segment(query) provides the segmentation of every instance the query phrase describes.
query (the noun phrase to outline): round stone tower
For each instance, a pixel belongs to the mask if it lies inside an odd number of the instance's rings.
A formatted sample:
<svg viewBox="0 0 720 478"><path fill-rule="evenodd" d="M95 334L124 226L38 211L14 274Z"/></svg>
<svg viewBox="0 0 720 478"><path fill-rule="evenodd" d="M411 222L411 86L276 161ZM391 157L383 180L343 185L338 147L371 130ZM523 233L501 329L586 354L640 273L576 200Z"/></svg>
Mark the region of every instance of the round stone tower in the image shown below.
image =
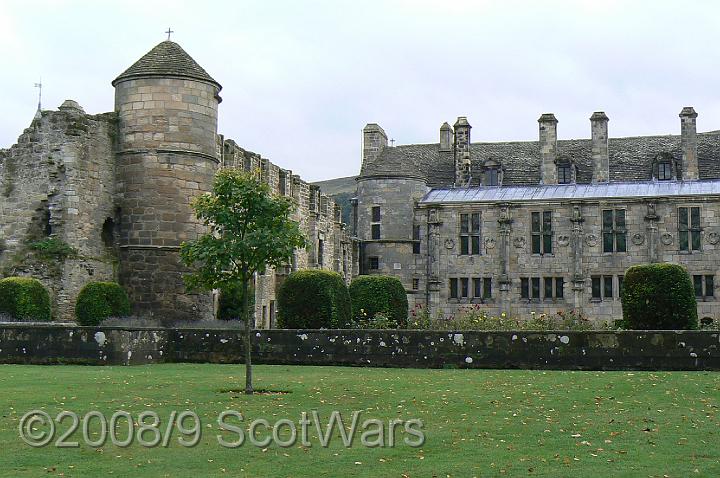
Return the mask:
<svg viewBox="0 0 720 478"><path fill-rule="evenodd" d="M118 115L118 130L116 155L120 228L120 282L126 289L138 315L166 321L212 319L212 302L209 294L188 294L182 276L189 271L179 261L179 246L183 241L194 240L204 229L195 216L190 204L194 197L210 190L219 162L217 152L217 120L221 86L176 43L164 40L112 82L115 89L115 110Z"/></svg>

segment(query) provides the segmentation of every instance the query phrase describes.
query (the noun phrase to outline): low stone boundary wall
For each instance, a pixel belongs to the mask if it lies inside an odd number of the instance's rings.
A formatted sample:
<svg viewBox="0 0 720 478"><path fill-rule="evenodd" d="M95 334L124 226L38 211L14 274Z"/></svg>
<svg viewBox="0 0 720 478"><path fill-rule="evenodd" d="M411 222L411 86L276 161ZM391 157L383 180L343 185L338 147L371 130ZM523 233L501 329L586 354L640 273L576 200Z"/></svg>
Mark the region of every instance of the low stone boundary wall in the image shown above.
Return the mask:
<svg viewBox="0 0 720 478"><path fill-rule="evenodd" d="M720 370L720 331L678 331L516 332L349 330L255 330L253 334L253 356L255 363L274 364L323 365L431 368L510 368L590 370ZM183 362L243 363L243 331L236 329L176 329L128 327L81 327L56 324L1 324L0 329L0 363L119 365Z"/></svg>

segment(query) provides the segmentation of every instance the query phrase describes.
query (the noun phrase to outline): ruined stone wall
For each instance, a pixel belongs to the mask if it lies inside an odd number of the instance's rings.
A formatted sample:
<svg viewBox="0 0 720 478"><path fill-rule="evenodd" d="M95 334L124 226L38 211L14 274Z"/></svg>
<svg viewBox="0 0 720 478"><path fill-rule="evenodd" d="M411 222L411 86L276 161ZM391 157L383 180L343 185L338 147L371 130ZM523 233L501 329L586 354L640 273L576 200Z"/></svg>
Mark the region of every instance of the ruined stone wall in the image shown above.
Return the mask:
<svg viewBox="0 0 720 478"><path fill-rule="evenodd" d="M307 248L296 252L291 262L285 267L270 269L255 278L255 325L260 328L270 328L274 326L277 309L277 291L285 277L292 271L311 268L331 270L338 272L349 282L352 275L351 243L340 216L340 210L333 200L289 170L282 169L257 153L247 151L237 145L234 141L225 139L221 149L223 153L221 160L223 167L236 168L256 173L263 182L267 183L273 193L292 198L296 204L290 218L298 222L309 243Z"/></svg>
<svg viewBox="0 0 720 478"><path fill-rule="evenodd" d="M713 276L712 298L707 290L698 300L699 318L720 316L720 308L717 272L720 268L720 219L716 213L720 198L664 199L650 200L613 200L574 202L544 202L505 204L476 204L421 208L416 209L416 221L424 221L423 229L430 230L430 239L423 238L422 260L429 273L428 295L432 311L446 315L457 314L461 308L477 304L489 314L496 316L504 312L512 316L529 317L531 312L553 314L575 308L591 319L609 321L621 318L620 279L631 265L655 262L672 262L685 265L690 275ZM679 206L700 206L701 250L689 252L679 250L678 211ZM603 252L602 210L621 210L625 212L626 252ZM460 255L460 213L481 213L481 255ZM552 254L532 254L531 213L552 211ZM540 277L540 299L522 299L520 289L522 278ZM562 298L544 298L544 281L545 277L562 278L564 283ZM492 296L488 299L474 298L472 278L486 278L492 280ZM469 278L468 298L450 298L450 278ZM601 298L592 298L592 277L600 277ZM604 290L604 277L611 277L612 295L607 297Z"/></svg>
<svg viewBox="0 0 720 478"><path fill-rule="evenodd" d="M40 279L50 291L56 320L70 320L74 319L74 301L79 290L90 280L115 280L117 265L117 227L114 200L115 189L113 145L115 133L115 114L87 115L74 101L66 101L58 111L43 111L22 134L15 145L0 154L0 265L0 276L27 275ZM68 256L44 255L33 249L33 245L50 239L69 246L76 251Z"/></svg>
<svg viewBox="0 0 720 478"><path fill-rule="evenodd" d="M294 198L296 207L292 215L310 241L307 249L297 251L288 267L268 271L256 279L256 322L259 327L271 327L276 311L276 290L290 271L308 268L322 268L339 272L349 281L352 274L351 244L337 207L332 200L288 170L217 135L212 146L202 136L194 138L195 130L182 127L185 110L178 107L175 115L162 116L164 94L174 97L166 88L187 88L185 80L176 85L161 81L156 92L149 84L133 79L134 90L119 86L118 109L121 121L114 112L96 116L86 115L75 102L66 102L60 111L44 111L10 149L0 151L0 276L27 275L38 278L50 289L56 320L73 320L76 294L90 280L118 280L127 288L139 316L189 320L212 317L212 305L209 295L186 294L182 277L187 270L176 255L180 244L206 231L189 207L193 197L212 189L212 181L219 165L255 171L274 193ZM30 245L49 239L61 241L78 252L67 257L41 257ZM197 140L196 151L178 149ZM323 246L322 264L318 264L320 240ZM209 95L197 94L198 102Z"/></svg>

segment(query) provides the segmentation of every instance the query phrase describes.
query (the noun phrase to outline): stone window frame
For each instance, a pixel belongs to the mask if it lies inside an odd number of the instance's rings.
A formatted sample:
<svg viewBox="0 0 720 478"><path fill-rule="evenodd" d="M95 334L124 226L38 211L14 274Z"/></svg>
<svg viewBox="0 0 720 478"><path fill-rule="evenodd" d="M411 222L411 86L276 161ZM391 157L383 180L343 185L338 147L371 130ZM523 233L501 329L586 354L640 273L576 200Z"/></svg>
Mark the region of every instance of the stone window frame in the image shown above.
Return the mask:
<svg viewBox="0 0 720 478"><path fill-rule="evenodd" d="M318 236L317 241L317 262L318 268L322 268L324 263L325 255L325 240L323 236Z"/></svg>
<svg viewBox="0 0 720 478"><path fill-rule="evenodd" d="M482 255L482 214L480 209L469 209L458 212L458 220L456 237L458 237L459 251L458 256L467 256ZM467 231L463 231L463 216L467 216ZM477 216L477 228L474 227L473 219ZM462 252L465 246L466 252Z"/></svg>
<svg viewBox="0 0 720 478"><path fill-rule="evenodd" d="M492 158L488 158L482 163L481 168L481 186L489 186L493 187L498 186L502 186L505 171L503 166L501 162L496 160ZM494 178L495 180L495 184L490 184L491 181L488 180L488 175L491 171L495 174Z"/></svg>
<svg viewBox="0 0 720 478"><path fill-rule="evenodd" d="M449 300L455 299L455 300L459 299L459 289L458 285L459 283L458 278L452 277L453 278L449 278L449 285L448 296Z"/></svg>
<svg viewBox="0 0 720 478"><path fill-rule="evenodd" d="M573 160L566 156L561 156L556 159L555 163L557 178L557 184L575 184L577 179L577 169ZM561 167L563 170L567 169L567 175L563 175L564 177L562 182L561 179Z"/></svg>
<svg viewBox="0 0 720 478"><path fill-rule="evenodd" d="M541 286L540 277L520 277L520 299L523 300L523 299L529 302L540 302L541 298Z"/></svg>
<svg viewBox="0 0 720 478"><path fill-rule="evenodd" d="M600 274L591 275L590 286L590 302L602 302L617 301L621 300L621 291L623 287L624 275ZM608 297L608 288L610 288L610 293ZM596 283L597 285L597 295L596 292Z"/></svg>
<svg viewBox="0 0 720 478"><path fill-rule="evenodd" d="M702 230L703 232L702 221L703 213L702 206L697 204L681 204L677 206L678 251L682 254L702 253ZM687 223L684 227L682 224L682 209L687 210L686 215ZM697 223L693 226L693 209L698 211ZM683 233L686 234L685 239L687 249L683 248ZM697 239L697 247L695 247L695 239Z"/></svg>
<svg viewBox="0 0 720 478"><path fill-rule="evenodd" d="M679 176L679 167L678 163L672 154L668 152L663 152L656 155L651 164L651 174L652 180L657 181L676 180ZM664 178L660 178L660 164L669 164L670 168L670 177Z"/></svg>
<svg viewBox="0 0 720 478"><path fill-rule="evenodd" d="M554 244L553 209L544 209L542 210L533 210L529 211L529 221L530 251L533 256L545 256L554 257ZM535 214L538 214L540 230L534 230L534 226L533 219ZM546 214L549 214L550 220L550 226L549 230L546 230L545 225L545 218ZM535 238L537 237L539 241L539 252L535 252ZM546 241L549 237L549 252L546 252Z"/></svg>
<svg viewBox="0 0 720 478"><path fill-rule="evenodd" d="M451 303L489 303L493 302L492 291L492 278L488 276L484 277L475 277L457 276L448 278L448 301ZM480 284L480 294L476 294L478 291L477 287L478 281Z"/></svg>
<svg viewBox="0 0 720 478"><path fill-rule="evenodd" d="M412 244L413 254L421 254L421 224L413 224L413 242Z"/></svg>
<svg viewBox="0 0 720 478"><path fill-rule="evenodd" d="M412 290L416 291L419 290L420 286L420 278L412 278Z"/></svg>
<svg viewBox="0 0 720 478"><path fill-rule="evenodd" d="M458 298L467 301L470 297L470 278L466 277L460 277L459 280L460 287L459 294Z"/></svg>
<svg viewBox="0 0 720 478"><path fill-rule="evenodd" d="M672 180L672 166L670 162L663 161L658 163L658 175L657 179L661 181L666 180Z"/></svg>
<svg viewBox="0 0 720 478"><path fill-rule="evenodd" d="M628 230L627 227L627 207L617 207L610 205L600 205L600 222L602 250L602 255L624 254L628 254L627 239ZM612 242L611 250L606 250L606 244L605 239L610 235ZM606 212L611 212L611 219L609 227L606 221ZM622 224L618 224L618 212L622 210ZM622 243L622 248L617 245ZM623 240L618 241L619 237Z"/></svg>
<svg viewBox="0 0 720 478"><path fill-rule="evenodd" d="M492 300L492 277L471 277L472 291L472 303L485 303Z"/></svg>
<svg viewBox="0 0 720 478"><path fill-rule="evenodd" d="M382 211L381 206L377 204L373 204L370 209L371 229L371 240L380 240L382 236L381 226L382 216Z"/></svg>
<svg viewBox="0 0 720 478"><path fill-rule="evenodd" d="M714 274L711 272L707 273L695 274L692 275L692 279L695 292L695 296L698 301L702 301L704 302L717 300L714 292L715 286ZM710 292L708 295L708 288Z"/></svg>
<svg viewBox="0 0 720 478"><path fill-rule="evenodd" d="M553 276L529 276L520 278L520 300L528 302L533 302L537 303L544 302L565 302L564 287L567 282L563 276ZM558 285L561 285L560 290L560 294L557 293ZM550 295L547 294L548 288L548 283L550 287Z"/></svg>

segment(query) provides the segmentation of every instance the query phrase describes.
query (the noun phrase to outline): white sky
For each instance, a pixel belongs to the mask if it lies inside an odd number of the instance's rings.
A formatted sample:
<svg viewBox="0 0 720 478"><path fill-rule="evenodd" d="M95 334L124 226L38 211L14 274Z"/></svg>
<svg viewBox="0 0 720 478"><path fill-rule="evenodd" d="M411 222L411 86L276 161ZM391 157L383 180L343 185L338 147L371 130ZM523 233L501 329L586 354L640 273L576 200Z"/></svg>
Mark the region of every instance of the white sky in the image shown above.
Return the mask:
<svg viewBox="0 0 720 478"><path fill-rule="evenodd" d="M0 147L9 147L30 123L37 104L37 90L32 86L42 76L44 109L56 109L66 98L77 100L89 114L113 110L112 79L162 40L169 25L175 32L172 37L223 86L219 132L310 181L358 174L361 154L361 130L366 123L377 121L398 144L437 142L440 124L464 114L473 126L472 141L536 140L538 116L551 111L559 118L559 138L590 137L589 115L603 109L610 118L610 136L627 136L678 133L680 108L690 104L697 110L699 131L720 129L720 1L529 0L525 1L440 0L228 1L3 1L0 5L0 104Z"/></svg>

